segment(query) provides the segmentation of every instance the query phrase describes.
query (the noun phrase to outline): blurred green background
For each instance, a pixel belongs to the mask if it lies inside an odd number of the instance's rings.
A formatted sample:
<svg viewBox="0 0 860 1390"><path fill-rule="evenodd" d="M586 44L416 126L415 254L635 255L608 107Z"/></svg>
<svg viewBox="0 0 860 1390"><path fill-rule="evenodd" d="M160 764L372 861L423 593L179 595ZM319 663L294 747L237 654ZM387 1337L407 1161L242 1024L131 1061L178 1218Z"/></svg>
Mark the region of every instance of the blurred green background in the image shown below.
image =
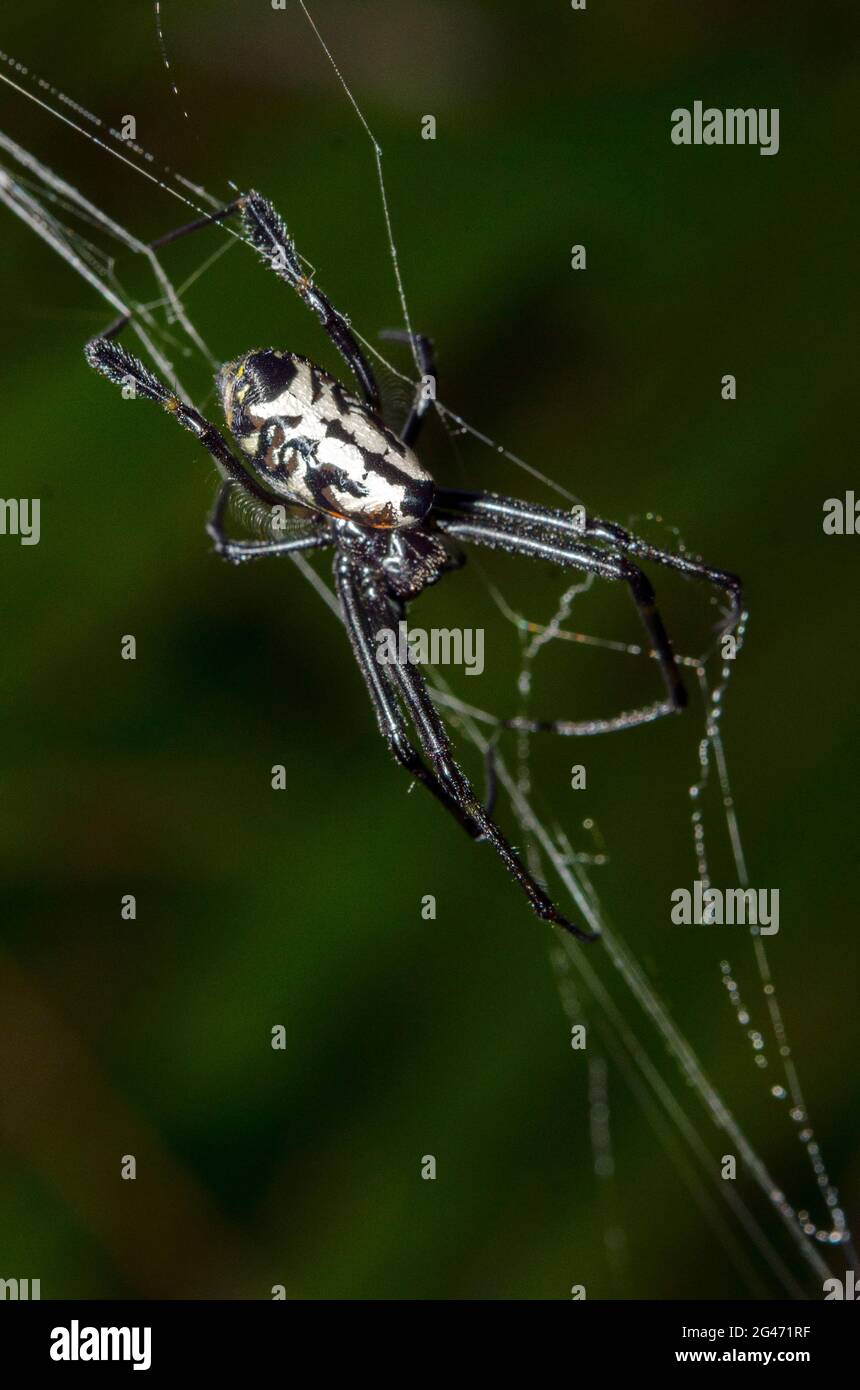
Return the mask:
<svg viewBox="0 0 860 1390"><path fill-rule="evenodd" d="M3 648L0 1277L41 1277L43 1297L264 1297L278 1283L294 1298L566 1298L578 1282L594 1297L776 1297L784 1285L728 1215L741 1259L725 1249L621 1074L607 1073L614 1177L594 1174L586 1060L572 1050L548 960L551 942L487 848L477 848L396 770L381 745L342 631L289 563L230 568L212 557L202 526L214 484L209 461L156 411L128 404L86 369L80 345L112 317L88 287L3 209L2 495L42 498L41 544L0 537ZM564 1L316 0L312 10L379 141L413 322L437 340L441 399L605 515L624 522L656 511L707 559L744 576L752 619L723 724L752 884L781 890L782 929L768 950L816 1133L850 1215L859 1214L856 989L860 959L851 869L856 843L856 538L822 535L822 502L855 485L854 246L846 199L856 112L857 10L851 3L606 2L575 14ZM4 11L0 46L112 124L134 113L142 145L220 197L236 185L261 188L280 208L324 287L367 337L399 321L370 146L300 12L245 0L167 0L164 30L181 101L169 93L150 7L34 2ZM729 958L756 1027L767 1023L749 940L740 929L670 928L667 895L695 874L686 788L695 779L702 714L695 702L686 718L587 744L548 739L533 748L534 803L583 852L594 847L582 819L594 817L611 861L596 877L600 898L792 1203L825 1219L796 1127L768 1089L781 1079L770 1035L762 1073L720 982L719 960ZM486 578L527 616L547 620L565 583L537 567L489 555L424 598L413 622L486 628L486 673L452 680L463 698L502 714L517 708L518 637L490 602ZM273 343L340 369L315 321L238 246L188 288L186 306L219 358ZM187 220L188 210L3 87L0 125L143 239ZM536 711L583 718L655 698L651 664L557 642L537 666ZM672 146L669 113L694 102L781 109L781 151ZM423 458L444 480L552 501L553 495L502 457L433 426ZM693 1119L717 1170L726 1142L697 1107L597 947L588 957ZM682 652L702 650L715 615L706 590L656 573L661 605ZM639 640L627 597L606 584L576 603L573 626L606 637ZM170 248L163 263L179 284L223 244L215 230ZM821 1294L742 1172L737 1185L810 1295ZM716 882L733 882L718 807L707 821ZM211 379L192 361L180 375L212 412ZM132 255L116 267L133 294L154 294ZM571 244L587 245L588 270L570 270ZM588 791L569 790L575 762L588 766ZM137 1182L120 1181L120 1158L137 1156ZM272 764L286 765L288 791L270 790ZM725 372L738 377L737 402L719 398ZM124 633L137 637L137 661L119 660ZM437 1157L437 1181L420 1180L423 1154ZM137 921L119 918L125 893L137 895ZM436 115L436 141L419 138L422 115ZM421 920L421 896L433 893L438 920ZM274 1025L286 1027L286 1050L269 1047Z"/></svg>

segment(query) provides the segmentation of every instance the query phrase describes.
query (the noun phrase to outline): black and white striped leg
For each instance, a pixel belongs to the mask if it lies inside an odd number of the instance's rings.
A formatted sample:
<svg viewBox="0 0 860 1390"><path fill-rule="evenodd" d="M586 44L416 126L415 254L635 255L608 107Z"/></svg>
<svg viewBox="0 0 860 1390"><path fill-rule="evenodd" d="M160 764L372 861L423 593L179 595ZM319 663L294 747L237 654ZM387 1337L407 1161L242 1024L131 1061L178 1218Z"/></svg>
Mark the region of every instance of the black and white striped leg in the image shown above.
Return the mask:
<svg viewBox="0 0 860 1390"><path fill-rule="evenodd" d="M388 684L387 669L378 663L373 640L374 632L386 621L376 622L362 601L359 584L351 563L343 557L337 557L334 567L335 584L348 635L355 658L366 684L380 731L398 764L431 793L457 821L473 841L483 837L480 829L448 792L426 764L410 742L394 689Z"/></svg>
<svg viewBox="0 0 860 1390"><path fill-rule="evenodd" d="M435 403L437 384L437 368L433 341L421 334L410 335L404 330L383 330L379 335L383 340L413 343L421 376L410 411L399 433L401 440L408 446L413 447L419 434L425 418Z"/></svg>
<svg viewBox="0 0 860 1390"><path fill-rule="evenodd" d="M271 540L239 540L227 537L224 526L224 517L229 498L236 484L230 479L221 484L206 524L207 533L213 541L215 552L233 563L241 563L259 558L271 557L315 549L330 548L335 542L327 523L320 518L310 519L304 532L281 541Z"/></svg>
<svg viewBox="0 0 860 1390"><path fill-rule="evenodd" d="M163 382L120 344L102 336L91 340L84 349L88 364L116 385L131 389L135 397L142 397L159 405L185 429L194 435L214 460L222 476L230 479L265 503L271 506L272 497L249 476L234 457L221 433L194 407L184 402Z"/></svg>

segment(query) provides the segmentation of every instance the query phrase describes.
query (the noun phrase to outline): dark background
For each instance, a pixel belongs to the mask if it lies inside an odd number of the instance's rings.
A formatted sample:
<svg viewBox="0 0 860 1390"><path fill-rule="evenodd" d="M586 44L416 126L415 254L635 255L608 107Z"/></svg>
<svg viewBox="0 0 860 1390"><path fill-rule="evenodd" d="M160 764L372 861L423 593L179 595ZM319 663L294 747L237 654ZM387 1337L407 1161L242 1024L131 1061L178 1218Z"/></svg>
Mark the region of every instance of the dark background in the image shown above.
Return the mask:
<svg viewBox="0 0 860 1390"><path fill-rule="evenodd" d="M3 876L0 1277L41 1277L43 1296L264 1296L278 1282L294 1297L564 1298L577 1282L594 1298L778 1295L782 1282L725 1212L750 1273L726 1252L640 1106L613 1065L608 1074L615 1177L594 1176L585 1059L572 1051L548 961L550 941L488 850L476 848L393 767L379 740L342 632L292 566L272 561L238 571L213 559L201 526L213 489L210 463L156 411L129 405L85 368L80 345L112 316L87 286L5 210L1 211L3 496L42 498L41 545L2 538ZM442 399L602 513L624 522L656 511L707 559L744 575L751 614L749 638L728 695L724 731L753 885L780 889L782 928L768 950L818 1140L851 1214L858 1208L855 851L856 538L822 535L822 502L855 484L854 288L856 236L846 216L856 114L856 8L848 3L596 3L576 14L564 3L316 2L312 11L381 144L404 279L415 324L438 341ZM300 13L246 0L166 0L165 35L182 101L169 93L149 5L34 3L3 12L1 46L112 124L133 112L142 145L218 194L255 185L276 202L325 288L367 337L399 321L369 143ZM694 879L687 787L695 778L703 712L583 746L549 739L533 749L534 802L586 852L585 816L596 819L611 861L596 880L602 901L792 1203L825 1220L796 1126L768 1088L782 1079L769 1033L763 1073L720 983L719 960L730 958L754 1024L765 1031L766 1006L742 929L669 928L668 893ZM503 714L516 708L517 636L490 603L482 573L529 617L548 618L563 581L493 555L424 598L414 622L486 627L486 674L451 678L465 699ZM187 292L187 307L220 358L275 343L339 368L316 323L242 248L233 248ZM188 218L182 206L3 87L0 125L143 238ZM651 664L558 642L539 665L539 711L582 718L655 698ZM674 147L668 138L673 107L779 107L781 150ZM552 494L499 456L434 427L422 455L441 478L553 502ZM702 650L715 617L708 591L657 572L661 604L682 652ZM595 947L590 957L692 1118L717 1171L725 1147ZM578 602L571 625L600 636L639 639L627 598L607 584ZM222 244L211 231L164 253L177 284ZM803 1267L743 1172L737 1184L802 1282ZM717 807L708 820L716 882L734 881ZM194 361L180 374L212 412L211 379ZM133 256L117 266L134 293L153 294ZM588 792L570 791L572 763L588 765ZM586 243L588 271L569 270L572 243ZM137 636L137 662L119 660L122 634ZM287 766L288 791L269 789L272 764ZM738 377L738 401L720 400L723 373ZM137 895L137 921L120 921L122 894ZM137 1155L137 1183L118 1177L125 1153ZM437 1158L437 1182L420 1181L420 1157ZM437 116L437 140L419 138L425 113ZM419 916L426 893L437 896L437 921ZM286 1026L286 1052L268 1046L277 1023Z"/></svg>

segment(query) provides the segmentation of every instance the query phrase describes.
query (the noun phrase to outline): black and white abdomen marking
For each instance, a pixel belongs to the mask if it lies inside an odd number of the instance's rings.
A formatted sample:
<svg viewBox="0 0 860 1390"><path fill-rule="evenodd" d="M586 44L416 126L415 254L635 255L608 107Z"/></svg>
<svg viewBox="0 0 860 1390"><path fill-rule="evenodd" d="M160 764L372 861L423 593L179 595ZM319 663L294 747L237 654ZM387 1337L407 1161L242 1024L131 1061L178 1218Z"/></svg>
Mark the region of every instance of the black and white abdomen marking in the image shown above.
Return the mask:
<svg viewBox="0 0 860 1390"><path fill-rule="evenodd" d="M376 528L390 529L414 526L425 517L433 501L433 480L412 451L369 409L349 395L335 378L300 356L271 349L249 353L222 367L217 382L228 426L258 476L273 493L310 508Z"/></svg>

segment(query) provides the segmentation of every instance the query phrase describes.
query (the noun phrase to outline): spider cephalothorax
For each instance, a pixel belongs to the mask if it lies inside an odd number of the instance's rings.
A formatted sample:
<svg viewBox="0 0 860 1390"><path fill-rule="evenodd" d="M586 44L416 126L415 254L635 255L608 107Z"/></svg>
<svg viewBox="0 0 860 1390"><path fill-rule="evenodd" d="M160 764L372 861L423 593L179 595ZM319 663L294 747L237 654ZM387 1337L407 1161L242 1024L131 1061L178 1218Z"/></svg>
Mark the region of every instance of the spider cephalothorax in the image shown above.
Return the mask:
<svg viewBox="0 0 860 1390"><path fill-rule="evenodd" d="M104 376L161 405L209 451L224 479L206 527L219 554L235 562L316 549L334 550L334 579L341 615L383 735L397 761L438 799L475 841L489 840L540 916L589 941L593 934L567 920L525 867L459 767L446 730L418 669L407 661L382 664L377 658L375 635L402 619L410 601L462 562L461 543L479 544L626 583L664 677L663 700L612 717L578 721L511 719L504 727L574 736L611 732L644 724L684 708L687 694L648 579L631 558L644 559L718 586L732 601L725 626L734 626L741 613L741 585L734 575L659 549L612 523L489 494L438 489L412 449L434 395L422 384L436 375L429 344L423 337L407 335L421 367L422 383L407 417L396 433L382 420L375 376L346 320L305 274L281 217L261 195L252 192L221 211L161 239L162 243L240 210L246 237L276 274L288 283L314 312L353 373L363 399L354 398L337 380L302 356L270 349L243 354L219 370L217 383L228 427L240 450L238 460L220 431L113 340L124 321L86 346L87 361ZM287 502L291 516L304 518L286 539L246 540L228 538L223 527L227 503L234 487L272 509ZM406 715L422 751L411 743Z"/></svg>
<svg viewBox="0 0 860 1390"><path fill-rule="evenodd" d="M449 571L460 567L465 562L462 553L451 546L439 532L423 528L376 530L344 519L333 521L332 526L335 542L340 550L349 557L360 570L379 573L391 598L404 602L411 601Z"/></svg>

